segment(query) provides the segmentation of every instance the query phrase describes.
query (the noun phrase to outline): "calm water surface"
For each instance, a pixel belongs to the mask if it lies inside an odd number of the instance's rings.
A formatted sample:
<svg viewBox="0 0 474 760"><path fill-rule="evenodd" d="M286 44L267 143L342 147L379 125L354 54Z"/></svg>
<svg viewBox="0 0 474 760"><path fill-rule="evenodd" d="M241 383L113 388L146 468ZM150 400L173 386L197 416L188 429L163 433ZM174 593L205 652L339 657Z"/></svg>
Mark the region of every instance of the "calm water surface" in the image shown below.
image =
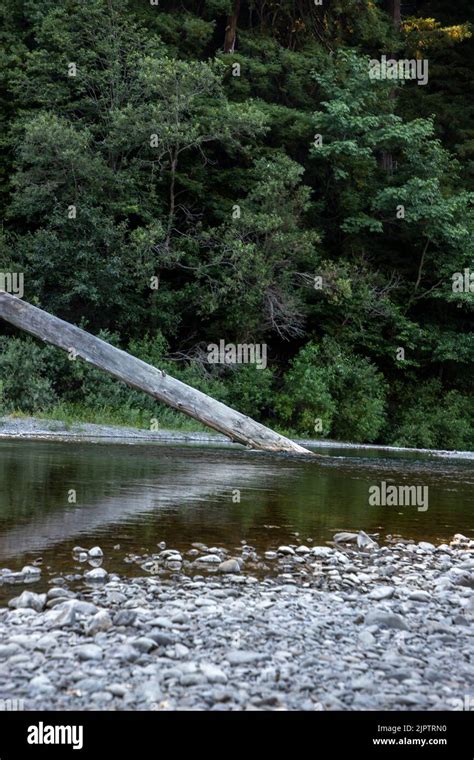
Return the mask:
<svg viewBox="0 0 474 760"><path fill-rule="evenodd" d="M104 551L107 571L136 572L136 567L123 563L126 553L155 552L157 543L164 540L169 547L186 551L194 541L231 549L245 541L262 551L299 538L323 544L338 530L364 530L370 533L400 534L405 537L436 542L450 538L455 532L474 535L474 461L455 459L442 459L413 453L393 454L355 450L333 450L324 460L306 461L275 457L244 451L192 446L136 445L3 441L0 445L0 567L18 569L42 556L43 570L55 574L83 571L72 559L71 548L78 544L88 548L98 543ZM397 485L427 485L429 489L429 509L422 513L415 507L374 507L368 505L368 488L383 481ZM67 502L71 489L77 492L77 504ZM234 501L239 490L241 503Z"/></svg>

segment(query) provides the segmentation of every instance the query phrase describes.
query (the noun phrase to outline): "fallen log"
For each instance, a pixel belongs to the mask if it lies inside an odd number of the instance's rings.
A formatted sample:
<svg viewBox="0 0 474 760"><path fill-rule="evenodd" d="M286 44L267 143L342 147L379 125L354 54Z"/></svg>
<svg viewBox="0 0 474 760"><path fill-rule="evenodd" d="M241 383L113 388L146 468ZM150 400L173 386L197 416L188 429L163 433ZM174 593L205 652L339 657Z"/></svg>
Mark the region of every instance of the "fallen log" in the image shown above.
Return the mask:
<svg viewBox="0 0 474 760"><path fill-rule="evenodd" d="M220 402L174 378L166 373L123 351L79 328L44 311L6 292L0 292L0 318L46 342L65 350L119 379L131 387L142 391L197 420L203 424L224 434L233 441L260 450L317 456L296 443Z"/></svg>

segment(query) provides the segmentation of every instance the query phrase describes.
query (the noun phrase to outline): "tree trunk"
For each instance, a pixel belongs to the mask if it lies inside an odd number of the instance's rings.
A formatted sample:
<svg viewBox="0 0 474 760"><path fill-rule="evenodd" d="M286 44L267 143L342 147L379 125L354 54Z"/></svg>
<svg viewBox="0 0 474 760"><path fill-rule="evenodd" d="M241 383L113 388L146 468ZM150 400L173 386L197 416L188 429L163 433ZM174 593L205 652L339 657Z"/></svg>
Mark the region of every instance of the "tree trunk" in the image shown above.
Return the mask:
<svg viewBox="0 0 474 760"><path fill-rule="evenodd" d="M391 17L393 25L398 32L401 22L401 0L385 0L385 10ZM391 152L383 151L382 154L382 166L387 173L392 176L394 168L393 156ZM395 99L395 89L392 89L390 95L391 99ZM389 53L387 57L392 58L394 57L394 53Z"/></svg>
<svg viewBox="0 0 474 760"><path fill-rule="evenodd" d="M238 20L240 9L240 0L234 0L233 13L228 16L224 42L224 53L230 53L234 51L236 38Z"/></svg>
<svg viewBox="0 0 474 760"><path fill-rule="evenodd" d="M132 387L142 391L214 429L226 435L234 441L253 448L269 451L313 455L313 453L246 416L216 400L98 338L12 295L0 292L0 318L46 342L68 351L74 350L76 355L92 365L107 372Z"/></svg>
<svg viewBox="0 0 474 760"><path fill-rule="evenodd" d="M401 0L385 0L385 8L388 14L391 16L393 25L398 29L400 27L401 19Z"/></svg>

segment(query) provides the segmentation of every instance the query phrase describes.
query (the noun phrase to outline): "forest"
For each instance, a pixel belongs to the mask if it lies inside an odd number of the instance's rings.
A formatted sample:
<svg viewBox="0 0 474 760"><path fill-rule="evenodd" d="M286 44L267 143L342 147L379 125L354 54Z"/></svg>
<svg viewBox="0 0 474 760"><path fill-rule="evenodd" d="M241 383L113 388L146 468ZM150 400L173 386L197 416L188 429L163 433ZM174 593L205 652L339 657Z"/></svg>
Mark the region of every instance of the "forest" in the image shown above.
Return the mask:
<svg viewBox="0 0 474 760"><path fill-rule="evenodd" d="M474 94L472 86L474 7L468 0L417 0L282 0L1 0L1 20L0 287L53 314L79 326L281 432L298 437L445 449L474 450L473 355L474 258L473 253L474 145ZM191 425L176 412L2 323L0 327L0 413L149 427L156 418L165 429ZM215 347L250 347L266 361L211 361L208 353Z"/></svg>

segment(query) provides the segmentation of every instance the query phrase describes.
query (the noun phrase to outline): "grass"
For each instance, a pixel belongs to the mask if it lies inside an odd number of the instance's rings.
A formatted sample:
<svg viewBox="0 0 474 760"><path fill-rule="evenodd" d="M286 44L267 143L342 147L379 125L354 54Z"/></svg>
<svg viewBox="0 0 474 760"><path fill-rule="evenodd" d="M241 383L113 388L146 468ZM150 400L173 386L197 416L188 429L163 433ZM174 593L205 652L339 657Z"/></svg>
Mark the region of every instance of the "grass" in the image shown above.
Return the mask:
<svg viewBox="0 0 474 760"><path fill-rule="evenodd" d="M150 413L136 408L124 407L114 408L110 407L92 408L82 404L62 402L46 410L32 413L37 419L54 420L64 423L67 429L73 425L84 423L122 427L131 427L151 431L152 426ZM154 418L158 423L158 429L177 430L187 432L209 432L208 428L180 413L168 408L158 408ZM21 412L14 412L12 416L19 417L32 416Z"/></svg>
<svg viewBox="0 0 474 760"><path fill-rule="evenodd" d="M16 410L8 414L18 419L32 417L39 419L61 422L69 430L73 426L87 423L92 424L119 427L129 427L151 431L151 412L131 407L91 407L84 404L60 402L56 405L45 410L30 412ZM158 404L154 419L158 421L158 430L166 430L188 432L200 432L209 433L214 431L187 416L172 409ZM273 429L280 434L290 438L295 438L299 435L293 430L287 430L274 425Z"/></svg>

